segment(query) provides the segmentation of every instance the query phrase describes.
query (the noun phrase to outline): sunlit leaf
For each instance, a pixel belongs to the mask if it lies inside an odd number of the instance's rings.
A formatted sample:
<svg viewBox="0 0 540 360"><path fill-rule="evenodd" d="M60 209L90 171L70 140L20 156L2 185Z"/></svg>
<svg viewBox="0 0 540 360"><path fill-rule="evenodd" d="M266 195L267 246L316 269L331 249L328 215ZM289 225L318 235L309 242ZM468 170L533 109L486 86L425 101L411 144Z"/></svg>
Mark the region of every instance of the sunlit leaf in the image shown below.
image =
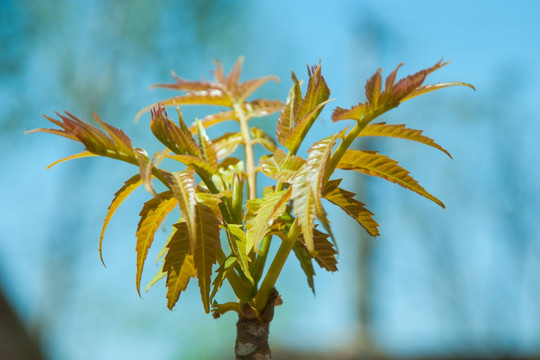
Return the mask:
<svg viewBox="0 0 540 360"><path fill-rule="evenodd" d="M277 147L272 156L262 157L259 161L259 165L262 172L269 177L275 180L286 183L291 183L296 176L299 170L305 162L305 160L298 156L288 155L278 148Z"/></svg>
<svg viewBox="0 0 540 360"><path fill-rule="evenodd" d="M218 159L222 159L228 156L234 152L240 144L244 144L244 139L241 133L226 133L221 136L215 139L213 143Z"/></svg>
<svg viewBox="0 0 540 360"><path fill-rule="evenodd" d="M468 87L476 91L476 88L472 85L468 83L464 82L447 82L445 83L440 83L427 85L419 87L414 90L402 99L402 102L409 100L420 95L441 89L449 87L458 86L463 86Z"/></svg>
<svg viewBox="0 0 540 360"><path fill-rule="evenodd" d="M344 131L336 135L328 137L316 143L308 150L309 154L307 161L302 167L293 181L291 187L292 187L293 211L296 216L304 237L308 251L312 254L314 253L313 235L314 221L317 216L323 225L329 232L329 223L322 207L321 200L324 179L326 175L326 170L332 149L337 139L341 136Z"/></svg>
<svg viewBox="0 0 540 360"><path fill-rule="evenodd" d="M136 287L140 296L140 284L142 272L148 251L152 244L155 234L166 215L175 208L177 202L171 191L166 191L145 203L141 211L140 216L141 218L139 222L136 234L137 240L136 248L137 256L136 265L137 269L136 276Z"/></svg>
<svg viewBox="0 0 540 360"><path fill-rule="evenodd" d="M329 235L322 232L314 228L314 232L313 234L314 240L315 256L313 257L321 268L332 272L337 271L337 260L335 256L337 252L334 248L333 244L328 240ZM299 240L299 244L306 246L302 235Z"/></svg>
<svg viewBox="0 0 540 360"><path fill-rule="evenodd" d="M174 173L166 172L164 175L178 203L179 207L186 222L187 223L188 231L192 253L194 253L198 239L196 211L196 193L194 177L194 171L183 171Z"/></svg>
<svg viewBox="0 0 540 360"><path fill-rule="evenodd" d="M410 140L425 144L426 145L431 146L443 152L452 158L449 152L438 144L432 139L422 134L423 130L418 130L406 128L404 124L396 125L391 125L384 123L378 123L370 124L363 128L357 137L372 136L381 136L392 137Z"/></svg>
<svg viewBox="0 0 540 360"><path fill-rule="evenodd" d="M293 72L293 78L294 84L289 94L289 97L278 121L277 133L278 141L294 154L295 154L302 141L323 108L330 100L328 100L330 93L325 81L321 74L321 67L319 63L319 66L308 69L309 78L307 90L303 99L299 90L299 84Z"/></svg>
<svg viewBox="0 0 540 360"><path fill-rule="evenodd" d="M273 138L268 134L259 128L257 127L251 127L251 134L253 138L253 143L258 143L268 150L273 153L277 148L277 146Z"/></svg>
<svg viewBox="0 0 540 360"><path fill-rule="evenodd" d="M359 105L354 106L349 109L345 109L338 107L335 109L332 115L332 119L334 122L349 119L354 120L361 121L364 115L366 109L366 105L362 103L357 104Z"/></svg>
<svg viewBox="0 0 540 360"><path fill-rule="evenodd" d="M96 127L81 120L68 112L63 115L56 112L61 121L45 116L44 117L62 129L36 129L28 132L30 133L37 132L43 132L50 133L81 142L85 147L87 151L94 154L108 157L132 163L137 163L136 157L131 146L131 141L124 132L108 124L101 120L95 115L96 120L106 131L105 133Z"/></svg>
<svg viewBox="0 0 540 360"><path fill-rule="evenodd" d="M187 128L184 123L179 111L179 127L171 120L169 118L165 109L160 105L151 111L152 116L150 125L153 135L175 154L187 154L193 156L200 156L199 150L193 138L191 133Z"/></svg>
<svg viewBox="0 0 540 360"><path fill-rule="evenodd" d="M217 170L218 160L217 156L216 151L212 142L208 136L204 128L201 123L197 121L197 132L199 143L199 148L201 155L213 169L212 174Z"/></svg>
<svg viewBox="0 0 540 360"><path fill-rule="evenodd" d="M83 151L83 152L66 157L56 161L47 166L46 170L47 169L49 169L56 165L65 161L66 161L79 158L97 156L97 155L92 153L88 151Z"/></svg>
<svg viewBox="0 0 540 360"><path fill-rule="evenodd" d="M284 212L291 195L291 188L288 189L272 193L265 197L260 201L255 202L252 200L247 200L246 207L248 211L254 212L254 216L250 217L246 220L246 235L247 243L246 250L248 253L254 248L256 249L258 245L266 235L268 228L276 218L280 217ZM256 207L256 211L253 211L253 207Z"/></svg>
<svg viewBox="0 0 540 360"><path fill-rule="evenodd" d="M378 225L373 218L373 213L366 209L364 204L354 199L355 194L338 187L342 179L337 180L332 180L327 183L323 191L323 197L338 206L361 225L371 236L379 236Z"/></svg>
<svg viewBox="0 0 540 360"><path fill-rule="evenodd" d="M210 312L210 290L212 271L212 265L216 263L217 254L217 250L220 246L219 229L219 221L210 208L203 204L197 202L196 209L197 242L194 255L195 265L203 305L206 313Z"/></svg>
<svg viewBox="0 0 540 360"><path fill-rule="evenodd" d="M378 153L349 149L341 159L337 166L338 168L346 170L356 170L368 175L380 177L384 179L397 184L405 188L413 191L433 201L445 209L444 204L434 196L429 193L410 176L408 171L398 165L398 162Z"/></svg>
<svg viewBox="0 0 540 360"><path fill-rule="evenodd" d="M200 175L207 177L210 177L214 172L215 174L215 169L205 160L199 157L192 156L188 155L165 155L165 157L173 159L178 161L186 165L190 168L194 170Z"/></svg>
<svg viewBox="0 0 540 360"><path fill-rule="evenodd" d="M101 261L105 265L103 260L102 249L102 244L105 232L109 222L113 215L120 205L135 189L141 185L140 175L136 174L125 182L123 186L114 194L114 198L109 206L108 211L105 217L104 222L100 236L99 243L99 252Z"/></svg>
<svg viewBox="0 0 540 360"><path fill-rule="evenodd" d="M237 118L236 112L232 110L228 110L226 111L221 111L221 112L209 115L200 120L201 124L207 129L212 126L228 120L236 120ZM189 128L192 134L196 134L197 128L194 122Z"/></svg>
<svg viewBox="0 0 540 360"><path fill-rule="evenodd" d="M238 260L239 265L247 279L253 284L255 284L250 271L249 264L251 260L248 255L247 246L246 233L242 229L242 225L236 224L228 224L228 236L229 242L232 252Z"/></svg>
<svg viewBox="0 0 540 360"><path fill-rule="evenodd" d="M181 222L174 225L176 229L175 232L167 246L169 249L165 258L163 266L163 271L167 273L167 278L166 283L167 289L166 298L168 299L167 304L168 308L172 309L176 303L179 297L181 292L185 290L189 282L190 278L195 277L196 273L193 256L190 252L190 241L187 226L185 222Z"/></svg>

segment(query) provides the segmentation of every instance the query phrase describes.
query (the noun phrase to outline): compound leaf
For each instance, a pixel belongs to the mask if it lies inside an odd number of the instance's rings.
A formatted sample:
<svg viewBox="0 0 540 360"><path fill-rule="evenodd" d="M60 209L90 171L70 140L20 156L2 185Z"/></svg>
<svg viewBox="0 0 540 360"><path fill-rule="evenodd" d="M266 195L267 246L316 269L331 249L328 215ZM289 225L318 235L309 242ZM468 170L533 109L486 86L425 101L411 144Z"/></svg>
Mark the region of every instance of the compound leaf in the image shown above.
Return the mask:
<svg viewBox="0 0 540 360"><path fill-rule="evenodd" d="M145 203L140 213L141 218L139 222L136 234L137 239L136 250L137 254L136 265L137 269L136 274L136 287L140 296L140 284L142 272L148 251L151 246L156 232L166 215L175 208L177 202L171 191L166 191Z"/></svg>
<svg viewBox="0 0 540 360"><path fill-rule="evenodd" d="M417 181L410 176L408 171L398 165L398 162L376 152L372 152L349 149L340 160L337 167L344 170L356 170L368 175L380 177L384 179L397 184L405 188L413 191L433 201L445 209L445 207L443 203L420 186Z"/></svg>
<svg viewBox="0 0 540 360"><path fill-rule="evenodd" d="M105 232L109 222L113 215L120 205L135 189L141 185L141 179L139 174L136 174L125 182L123 186L115 193L112 201L108 208L108 211L105 217L104 222L100 236L99 243L99 253L101 261L104 264L102 252L102 244Z"/></svg>
<svg viewBox="0 0 540 360"><path fill-rule="evenodd" d="M381 123L369 124L360 131L358 137L371 136L382 136L400 138L414 141L433 147L443 152L452 158L449 152L438 144L432 139L424 135L422 135L423 131L419 130L406 128L404 124L394 125L390 125L383 122Z"/></svg>

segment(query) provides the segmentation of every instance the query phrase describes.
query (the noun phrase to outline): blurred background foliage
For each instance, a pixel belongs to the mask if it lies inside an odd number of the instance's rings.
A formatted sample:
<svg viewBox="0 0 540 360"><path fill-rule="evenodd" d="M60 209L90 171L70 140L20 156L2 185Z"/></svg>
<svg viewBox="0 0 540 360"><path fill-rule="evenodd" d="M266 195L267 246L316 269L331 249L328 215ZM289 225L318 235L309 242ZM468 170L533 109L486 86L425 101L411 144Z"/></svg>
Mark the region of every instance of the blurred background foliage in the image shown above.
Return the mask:
<svg viewBox="0 0 540 360"><path fill-rule="evenodd" d="M134 235L139 205L148 198L142 191L123 205L109 227L104 246L106 269L100 265L97 249L100 225L113 194L135 170L126 165L114 166L108 160L84 159L43 170L52 161L80 150L76 144L49 136L23 135L26 130L47 125L39 113L67 110L88 121L95 110L104 120L124 129L136 145L153 152L160 147L150 136L147 117L133 125L133 118L138 109L171 94L165 90L147 90L148 85L170 81L170 70L187 79L211 78L212 61L219 58L228 70L240 54L246 57L243 79L272 74L280 76L281 84L268 84L257 96L284 99L290 86L290 70L306 80L305 65L322 61L323 73L336 100L324 113L314 132L314 142L340 125L330 123L330 110L335 106L347 107L364 99L364 81L381 65L387 72L403 61L402 75L430 66L443 57L454 62L431 77L430 82L459 80L473 83L479 90L450 89L418 98L385 115L382 120L418 128L450 150L455 160L419 145L376 139L358 146L376 149L400 161L426 188L447 204L446 212L412 194L377 179L351 178L345 179L370 206L382 228L381 238L369 239L353 223L327 205L342 252L338 274L318 274L314 298L294 260L286 268L278 287L284 299L270 330L275 358L354 359L364 355L397 357L534 356L540 354L540 253L538 140L540 133L538 109L540 44L534 40L540 33L540 3L530 0L512 4L505 1L401 2L389 1L271 1L205 0L199 1L3 0L0 5L0 138L3 168L0 186L0 288L0 358L28 359L76 360L83 359L222 359L232 357L235 318L231 315L216 321L204 315L196 288L188 289L173 312L166 310L163 288L156 287L139 299L134 287ZM185 120L198 116L200 109L185 108ZM258 125L272 133L273 122L260 119ZM28 352L17 357L13 351L19 343ZM145 274L147 281L154 276L149 265Z"/></svg>

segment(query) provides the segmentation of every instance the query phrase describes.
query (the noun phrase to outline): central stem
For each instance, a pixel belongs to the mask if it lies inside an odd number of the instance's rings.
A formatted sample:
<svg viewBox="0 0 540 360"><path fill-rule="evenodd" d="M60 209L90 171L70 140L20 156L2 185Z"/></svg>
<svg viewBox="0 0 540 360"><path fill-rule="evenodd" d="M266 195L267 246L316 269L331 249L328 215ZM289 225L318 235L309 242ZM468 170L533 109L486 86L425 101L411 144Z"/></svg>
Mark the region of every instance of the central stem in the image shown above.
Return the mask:
<svg viewBox="0 0 540 360"><path fill-rule="evenodd" d="M248 199L252 199L256 198L257 189L256 188L256 175L254 162L253 145L248 124L248 118L245 113L240 103L234 103L233 108L238 118L240 125L241 133L244 141L246 168L248 184Z"/></svg>

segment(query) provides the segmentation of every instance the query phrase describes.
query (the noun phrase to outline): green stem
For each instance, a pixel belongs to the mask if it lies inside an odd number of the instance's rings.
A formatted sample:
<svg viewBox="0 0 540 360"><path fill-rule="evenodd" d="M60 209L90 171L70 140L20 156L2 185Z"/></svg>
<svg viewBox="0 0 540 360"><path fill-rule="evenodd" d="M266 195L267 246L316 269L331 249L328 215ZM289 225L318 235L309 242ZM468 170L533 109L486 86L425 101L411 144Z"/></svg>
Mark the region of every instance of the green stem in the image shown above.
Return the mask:
<svg viewBox="0 0 540 360"><path fill-rule="evenodd" d="M272 236L266 236L262 241L259 254L256 259L251 272L253 278L256 285L258 283L263 273L267 258L271 242Z"/></svg>
<svg viewBox="0 0 540 360"><path fill-rule="evenodd" d="M282 242L258 291L252 301L252 305L260 312L264 311L271 293L275 285L283 267L289 255L295 244L300 233L300 228L297 223L296 218L290 228L285 239Z"/></svg>
<svg viewBox="0 0 540 360"><path fill-rule="evenodd" d="M238 274L234 271L229 271L227 274L227 279L236 296L242 301L249 301L252 289L250 284L242 280ZM223 250L219 247L217 254L218 263L222 264L227 257Z"/></svg>
<svg viewBox="0 0 540 360"><path fill-rule="evenodd" d="M332 155L330 159L329 165L326 171L326 174L324 182L327 182L331 174L333 173L342 157L349 148L358 135L365 127L371 120L366 118L361 121L362 122L357 122L353 128L349 132L345 137L338 147Z"/></svg>
<svg viewBox="0 0 540 360"><path fill-rule="evenodd" d="M246 168L248 184L248 199L252 199L256 198L257 189L256 188L256 176L254 160L253 147L253 143L250 134L248 123L248 119L240 103L234 102L233 108L237 115L240 124L241 132L244 141Z"/></svg>

